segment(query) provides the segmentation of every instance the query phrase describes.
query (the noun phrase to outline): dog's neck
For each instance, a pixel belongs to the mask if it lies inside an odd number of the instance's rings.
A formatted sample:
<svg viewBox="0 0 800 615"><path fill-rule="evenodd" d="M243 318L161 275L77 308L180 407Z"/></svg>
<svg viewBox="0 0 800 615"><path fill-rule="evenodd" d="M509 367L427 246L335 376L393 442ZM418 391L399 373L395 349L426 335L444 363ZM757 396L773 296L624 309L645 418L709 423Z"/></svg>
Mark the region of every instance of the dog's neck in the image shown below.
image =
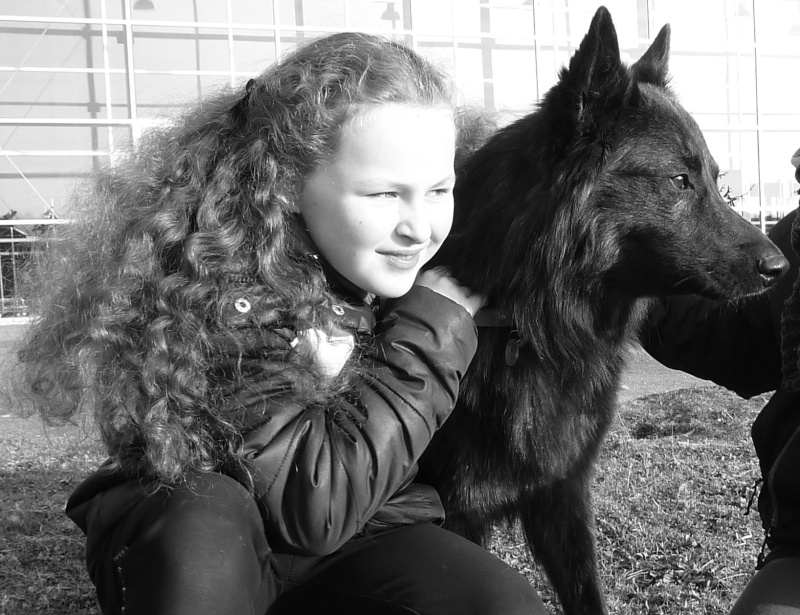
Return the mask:
<svg viewBox="0 0 800 615"><path fill-rule="evenodd" d="M484 307L475 314L474 319L476 326L480 328L488 327L503 328L513 328L513 321L511 315L507 312L498 308Z"/></svg>
<svg viewBox="0 0 800 615"><path fill-rule="evenodd" d="M531 341L524 338L514 324L511 315L505 311L498 308L494 308L486 307L481 309L475 314L474 319L476 326L480 328L495 328L506 329L509 331L504 354L504 359L507 366L512 367L517 363L519 355L519 349L527 344Z"/></svg>

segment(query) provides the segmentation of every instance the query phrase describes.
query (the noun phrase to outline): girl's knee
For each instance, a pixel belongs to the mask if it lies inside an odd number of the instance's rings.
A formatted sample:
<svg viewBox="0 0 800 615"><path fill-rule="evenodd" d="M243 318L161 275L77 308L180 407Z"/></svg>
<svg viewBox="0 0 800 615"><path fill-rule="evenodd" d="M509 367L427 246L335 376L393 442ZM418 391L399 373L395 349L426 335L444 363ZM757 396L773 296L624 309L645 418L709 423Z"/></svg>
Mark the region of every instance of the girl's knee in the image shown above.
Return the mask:
<svg viewBox="0 0 800 615"><path fill-rule="evenodd" d="M182 605L202 605L206 612L249 612L247 605L264 603L271 592L270 553L258 508L253 499L241 485L222 475L202 476L190 484L147 496L140 504L141 510L131 512L139 516L136 529L125 542L125 546L114 558L113 567L127 604L136 612L146 612L157 605L171 605L177 610L175 601L179 598Z"/></svg>
<svg viewBox="0 0 800 615"><path fill-rule="evenodd" d="M157 505L151 527L145 530L145 535L149 534L167 542L174 551L184 552L192 556L195 550L211 555L215 553L235 557L264 559L269 553L262 517L254 498L235 480L220 474L198 476L186 485L171 490L160 498L161 502Z"/></svg>
<svg viewBox="0 0 800 615"><path fill-rule="evenodd" d="M483 597L484 604L475 611L486 615L546 615L547 611L538 593L525 576L510 568L505 575L495 576L492 583L488 583L484 586L487 590ZM476 599L477 603L481 601L481 597Z"/></svg>

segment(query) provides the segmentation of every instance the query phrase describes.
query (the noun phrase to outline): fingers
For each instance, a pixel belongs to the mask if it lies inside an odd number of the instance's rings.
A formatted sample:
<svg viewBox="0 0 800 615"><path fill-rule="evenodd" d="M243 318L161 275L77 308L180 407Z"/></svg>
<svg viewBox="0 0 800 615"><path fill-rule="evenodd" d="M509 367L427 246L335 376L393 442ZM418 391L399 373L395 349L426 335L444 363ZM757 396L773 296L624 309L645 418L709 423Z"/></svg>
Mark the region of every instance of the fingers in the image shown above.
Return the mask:
<svg viewBox="0 0 800 615"><path fill-rule="evenodd" d="M417 277L415 284L428 288L446 297L460 305L469 312L472 316L485 305L485 299L481 294L472 292L470 288L462 285L454 278L449 273L444 267L438 267L421 272Z"/></svg>

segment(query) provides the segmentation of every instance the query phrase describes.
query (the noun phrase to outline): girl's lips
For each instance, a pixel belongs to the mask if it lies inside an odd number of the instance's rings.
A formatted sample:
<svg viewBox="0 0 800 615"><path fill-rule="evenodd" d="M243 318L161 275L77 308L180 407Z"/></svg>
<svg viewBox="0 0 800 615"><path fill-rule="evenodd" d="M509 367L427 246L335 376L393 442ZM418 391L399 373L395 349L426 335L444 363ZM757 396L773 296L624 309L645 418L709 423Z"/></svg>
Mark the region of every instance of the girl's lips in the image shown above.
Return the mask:
<svg viewBox="0 0 800 615"><path fill-rule="evenodd" d="M387 260L391 267L401 270L409 270L417 267L421 258L422 249L415 251L410 251L384 252L382 254Z"/></svg>

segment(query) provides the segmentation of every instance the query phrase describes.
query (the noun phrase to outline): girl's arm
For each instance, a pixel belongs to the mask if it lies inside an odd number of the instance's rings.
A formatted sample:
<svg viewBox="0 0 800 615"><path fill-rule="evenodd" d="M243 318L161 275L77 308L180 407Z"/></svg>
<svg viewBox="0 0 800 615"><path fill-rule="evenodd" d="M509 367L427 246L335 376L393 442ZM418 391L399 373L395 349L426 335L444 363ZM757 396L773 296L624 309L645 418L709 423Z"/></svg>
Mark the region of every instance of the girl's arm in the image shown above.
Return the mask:
<svg viewBox="0 0 800 615"><path fill-rule="evenodd" d="M682 296L663 300L656 305L640 338L643 347L648 353L665 366L686 372L700 378L712 381L746 398L778 388L781 378L780 340L776 334L768 297L762 296L738 303L718 302L696 296Z"/></svg>
<svg viewBox="0 0 800 615"><path fill-rule="evenodd" d="M355 535L387 500L414 480L417 461L435 433L454 408L461 379L478 345L475 325L468 311L428 287L415 286L407 295L388 303L370 354L369 369L336 408L307 408L276 403L258 395L257 384L249 388L247 403L253 410L263 410L268 421L246 437L244 456L255 490L266 512L266 526L271 545L278 550L320 554L333 552Z"/></svg>

